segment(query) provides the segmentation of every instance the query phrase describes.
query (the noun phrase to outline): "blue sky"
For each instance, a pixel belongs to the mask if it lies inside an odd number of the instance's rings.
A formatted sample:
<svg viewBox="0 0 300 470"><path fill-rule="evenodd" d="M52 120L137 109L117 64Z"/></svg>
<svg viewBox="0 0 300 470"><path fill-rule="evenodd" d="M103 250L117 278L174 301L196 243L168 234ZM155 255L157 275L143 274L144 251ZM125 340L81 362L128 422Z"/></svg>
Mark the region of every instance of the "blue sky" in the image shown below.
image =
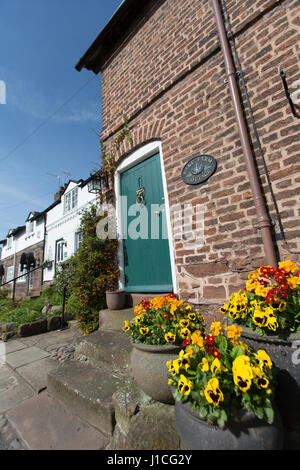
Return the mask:
<svg viewBox="0 0 300 470"><path fill-rule="evenodd" d="M100 76L84 69L80 72L75 70L75 65L120 5L122 0L1 0L0 11L0 81L5 82L6 94L5 104L0 104L0 239L5 238L9 229L23 225L30 211L41 211L53 202L53 198L59 184L70 179L87 178L99 160L100 151L99 140L95 132L101 131L101 97Z"/></svg>

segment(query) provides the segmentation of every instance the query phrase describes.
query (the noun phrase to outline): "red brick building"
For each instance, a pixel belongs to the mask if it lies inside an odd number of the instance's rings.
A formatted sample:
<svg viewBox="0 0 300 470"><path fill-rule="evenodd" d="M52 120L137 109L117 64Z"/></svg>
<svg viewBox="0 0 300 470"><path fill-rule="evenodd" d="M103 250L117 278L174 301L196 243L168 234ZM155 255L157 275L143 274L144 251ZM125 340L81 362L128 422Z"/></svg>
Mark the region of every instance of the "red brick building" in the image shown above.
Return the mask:
<svg viewBox="0 0 300 470"><path fill-rule="evenodd" d="M257 197L253 192L230 88L233 74L228 74L212 0L153 0L141 2L125 0L76 66L79 71L84 67L96 73L101 72L102 98L102 124L101 141L106 149L110 149L123 127L122 113L126 113L133 142L124 140L116 155L116 171L105 197L117 205L117 224L122 229L123 206L118 201L122 195L142 190L145 199L155 179L161 178L168 238L168 244L157 248L152 244L137 245L135 256L131 246L120 240L121 285L129 291L156 292L169 291L169 286L184 299L196 304L202 302L222 302L232 292L244 284L250 270L268 262L262 233L266 229L271 235L271 247L278 260L290 259L300 262L299 196L300 182L299 148L300 128L297 82L300 78L300 6L298 0L228 0L218 3L221 8L236 72L234 79L238 87L258 183L267 219L264 227L258 214ZM186 184L182 178L182 169L192 158L201 155L213 156L217 166L213 174L201 184ZM158 265L156 255L169 250L169 257L162 258L161 266L170 263L169 271L165 274L167 281L153 279L158 275L151 263ZM158 154L161 174L138 166L153 156ZM280 70L284 71L294 105L294 115L285 92ZM182 225L183 209L185 205L189 221L183 238L178 236L178 228ZM143 278L140 284L137 278L130 280L132 272ZM192 232L197 234L191 244L187 235ZM154 269L151 280L144 274ZM202 232L201 221L200 212L204 223ZM150 173L155 177L149 183ZM201 170L196 165L195 174Z"/></svg>

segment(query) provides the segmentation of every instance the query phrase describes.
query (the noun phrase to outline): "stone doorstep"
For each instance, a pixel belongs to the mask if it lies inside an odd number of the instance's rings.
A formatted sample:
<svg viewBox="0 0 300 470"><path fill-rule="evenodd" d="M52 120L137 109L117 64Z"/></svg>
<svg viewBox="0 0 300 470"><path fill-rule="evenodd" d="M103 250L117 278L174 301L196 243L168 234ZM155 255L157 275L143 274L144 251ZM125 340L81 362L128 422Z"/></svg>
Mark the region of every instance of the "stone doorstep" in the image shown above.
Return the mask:
<svg viewBox="0 0 300 470"><path fill-rule="evenodd" d="M122 331L124 324L125 320L130 320L134 317L134 313L133 308L125 308L127 309L115 310L106 309L104 310L100 310L99 315L99 329L109 330Z"/></svg>
<svg viewBox="0 0 300 470"><path fill-rule="evenodd" d="M163 293L159 293L155 292L157 293L127 293L127 302L128 306L133 307L137 306L141 301L145 299L150 299L159 296L164 296L168 294L170 294L170 292Z"/></svg>
<svg viewBox="0 0 300 470"><path fill-rule="evenodd" d="M82 361L86 361L95 366L108 366L114 370L125 369L130 369L130 355L132 348L129 337L125 335L122 331L102 330L98 330L85 337L77 337L75 344L75 359Z"/></svg>

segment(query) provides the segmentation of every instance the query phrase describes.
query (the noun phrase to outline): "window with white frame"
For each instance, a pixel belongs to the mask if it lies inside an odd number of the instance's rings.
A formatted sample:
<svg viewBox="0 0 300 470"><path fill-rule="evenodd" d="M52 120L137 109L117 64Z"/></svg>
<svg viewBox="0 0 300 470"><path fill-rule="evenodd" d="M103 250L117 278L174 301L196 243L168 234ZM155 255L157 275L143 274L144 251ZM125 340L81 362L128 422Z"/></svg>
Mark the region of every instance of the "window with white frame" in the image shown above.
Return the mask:
<svg viewBox="0 0 300 470"><path fill-rule="evenodd" d="M34 230L34 221L30 221L30 220L26 222L26 233L32 233Z"/></svg>
<svg viewBox="0 0 300 470"><path fill-rule="evenodd" d="M11 282L14 277L14 266L11 266L7 268L6 281L7 282Z"/></svg>
<svg viewBox="0 0 300 470"><path fill-rule="evenodd" d="M83 240L83 233L80 231L79 231L75 233L75 253L77 252Z"/></svg>
<svg viewBox="0 0 300 470"><path fill-rule="evenodd" d="M78 201L78 187L75 187L74 189L65 194L64 201L64 213L67 213L77 207Z"/></svg>
<svg viewBox="0 0 300 470"><path fill-rule="evenodd" d="M65 242L62 238L61 240L56 241L56 259L55 257L56 264L63 262L64 258L64 250Z"/></svg>
<svg viewBox="0 0 300 470"><path fill-rule="evenodd" d="M33 279L34 273L33 271L29 271L28 276L28 288L30 291L33 287Z"/></svg>
<svg viewBox="0 0 300 470"><path fill-rule="evenodd" d="M13 237L11 236L12 237L8 237L7 240L7 249L13 248L12 247Z"/></svg>
<svg viewBox="0 0 300 470"><path fill-rule="evenodd" d="M26 282L26 278L25 273L26 275L27 271L25 267L24 266L22 271L22 266L20 262L18 269L18 273L17 277L18 276L24 275L18 279L17 278L17 283L22 283Z"/></svg>

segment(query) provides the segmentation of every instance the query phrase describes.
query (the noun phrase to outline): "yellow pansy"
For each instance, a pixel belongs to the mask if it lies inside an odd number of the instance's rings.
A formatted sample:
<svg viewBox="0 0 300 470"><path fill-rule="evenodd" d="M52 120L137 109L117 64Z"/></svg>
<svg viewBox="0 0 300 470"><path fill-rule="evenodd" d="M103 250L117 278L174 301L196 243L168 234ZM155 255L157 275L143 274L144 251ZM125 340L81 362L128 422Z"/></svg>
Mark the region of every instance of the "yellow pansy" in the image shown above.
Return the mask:
<svg viewBox="0 0 300 470"><path fill-rule="evenodd" d="M221 363L218 358L215 358L212 363L210 369L213 375L216 375L220 373L223 369Z"/></svg>
<svg viewBox="0 0 300 470"><path fill-rule="evenodd" d="M200 367L202 372L208 372L209 370L209 361L208 359L204 357L201 362L202 363L199 363L198 367Z"/></svg>
<svg viewBox="0 0 300 470"><path fill-rule="evenodd" d="M192 382L183 375L180 375L180 378L178 382L178 389L180 394L189 395L191 392L192 386Z"/></svg>
<svg viewBox="0 0 300 470"><path fill-rule="evenodd" d="M180 334L181 338L186 339L188 339L190 337L191 333L189 329L187 328L183 328L180 330Z"/></svg>
<svg viewBox="0 0 300 470"><path fill-rule="evenodd" d="M209 403L215 405L213 406L218 406L220 402L224 401L224 397L222 392L219 387L219 383L218 379L214 378L212 378L208 383L204 391L204 393L205 397L208 402Z"/></svg>
<svg viewBox="0 0 300 470"><path fill-rule="evenodd" d="M125 320L124 324L125 322L125 324L123 328L123 331L126 332L130 330L130 322L126 320Z"/></svg>
<svg viewBox="0 0 300 470"><path fill-rule="evenodd" d="M265 350L258 350L256 356L256 357L260 363L261 362L263 365L264 366L270 369L272 368L272 362L269 356L266 352Z"/></svg>
<svg viewBox="0 0 300 470"><path fill-rule="evenodd" d="M179 322L180 326L185 327L189 326L190 321L188 320L190 319L181 319Z"/></svg>
<svg viewBox="0 0 300 470"><path fill-rule="evenodd" d="M137 325L143 322L144 318L144 315L142 314L138 315L134 318L134 321Z"/></svg>
<svg viewBox="0 0 300 470"><path fill-rule="evenodd" d="M269 380L259 367L255 367L251 370L253 370L254 376L254 382L258 388L268 388L269 384Z"/></svg>
<svg viewBox="0 0 300 470"><path fill-rule="evenodd" d="M176 338L175 334L174 334L170 332L169 332L165 334L165 338L166 342L170 343L174 343Z"/></svg>
<svg viewBox="0 0 300 470"><path fill-rule="evenodd" d="M143 328L143 327L139 329L139 332L144 336L148 334L149 330L149 328Z"/></svg>
<svg viewBox="0 0 300 470"><path fill-rule="evenodd" d="M181 350L179 354L179 360L181 361L182 367L183 367L187 370L190 366L188 353L187 355L184 350Z"/></svg>

